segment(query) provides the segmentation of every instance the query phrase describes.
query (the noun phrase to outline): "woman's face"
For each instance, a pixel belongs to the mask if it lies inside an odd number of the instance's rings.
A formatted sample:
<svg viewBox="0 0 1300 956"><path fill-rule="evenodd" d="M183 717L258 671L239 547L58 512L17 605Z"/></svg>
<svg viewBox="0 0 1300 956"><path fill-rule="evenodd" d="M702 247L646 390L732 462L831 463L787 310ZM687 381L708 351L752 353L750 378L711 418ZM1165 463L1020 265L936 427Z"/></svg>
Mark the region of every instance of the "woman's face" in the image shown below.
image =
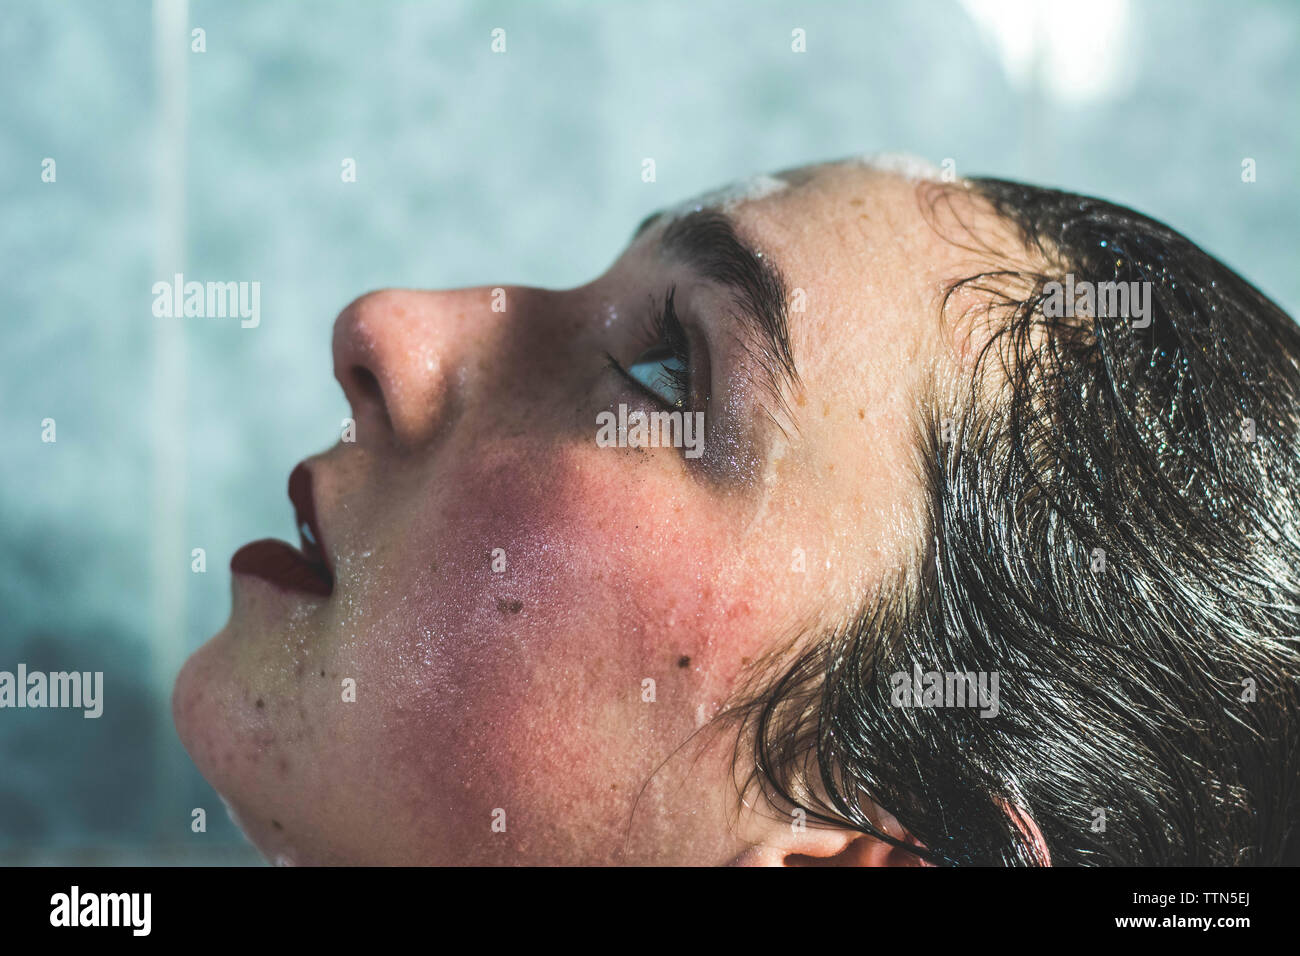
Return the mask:
<svg viewBox="0 0 1300 956"><path fill-rule="evenodd" d="M600 279L571 291L519 288L372 292L349 305L334 323L334 371L354 409L355 433L306 463L317 532L334 579L328 592L281 553L255 548L235 560L231 621L187 662L175 686L174 716L185 747L265 855L293 863L720 863L818 851L819 834L741 805L732 733L697 734L767 655L846 617L880 578L912 560L921 534L921 490L912 435L922 382L959 362L938 315L944 283L970 271L960 252L923 220L916 182L852 162L784 173L785 188L746 200L703 200L653 220ZM674 447L617 447L598 440L600 412L674 410L706 413L701 454ZM669 293L689 354L689 382L651 381L663 404L615 367L649 369L660 359L654 321ZM781 361L783 323L797 382Z"/></svg>

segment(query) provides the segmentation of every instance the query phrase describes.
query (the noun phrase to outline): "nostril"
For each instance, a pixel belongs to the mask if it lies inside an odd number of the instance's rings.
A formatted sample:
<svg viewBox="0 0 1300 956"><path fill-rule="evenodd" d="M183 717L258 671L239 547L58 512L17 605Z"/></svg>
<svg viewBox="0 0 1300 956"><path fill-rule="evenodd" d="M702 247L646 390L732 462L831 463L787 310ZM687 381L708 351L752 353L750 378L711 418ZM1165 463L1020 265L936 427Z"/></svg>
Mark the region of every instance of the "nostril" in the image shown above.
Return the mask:
<svg viewBox="0 0 1300 956"><path fill-rule="evenodd" d="M354 394L353 407L358 410L368 404L376 409L387 426L391 427L391 417L380 382L370 369L362 365L355 365L349 371L351 389Z"/></svg>
<svg viewBox="0 0 1300 956"><path fill-rule="evenodd" d="M354 386L362 396L371 400L382 406L383 402L382 388L374 374L366 367L358 365L351 368L350 373Z"/></svg>

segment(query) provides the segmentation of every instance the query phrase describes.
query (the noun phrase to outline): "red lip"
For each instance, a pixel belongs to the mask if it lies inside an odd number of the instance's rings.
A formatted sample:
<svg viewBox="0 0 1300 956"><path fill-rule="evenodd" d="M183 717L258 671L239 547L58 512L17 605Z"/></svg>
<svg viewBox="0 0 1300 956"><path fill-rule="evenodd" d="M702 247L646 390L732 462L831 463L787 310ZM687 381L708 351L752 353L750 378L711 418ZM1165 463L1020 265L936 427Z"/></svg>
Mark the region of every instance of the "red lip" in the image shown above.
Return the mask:
<svg viewBox="0 0 1300 956"><path fill-rule="evenodd" d="M315 511L311 471L303 464L299 464L289 476L289 496L293 504L300 535L301 551L276 539L266 539L253 542L239 549L231 559L231 572L262 578L287 590L328 597L333 591L333 579Z"/></svg>

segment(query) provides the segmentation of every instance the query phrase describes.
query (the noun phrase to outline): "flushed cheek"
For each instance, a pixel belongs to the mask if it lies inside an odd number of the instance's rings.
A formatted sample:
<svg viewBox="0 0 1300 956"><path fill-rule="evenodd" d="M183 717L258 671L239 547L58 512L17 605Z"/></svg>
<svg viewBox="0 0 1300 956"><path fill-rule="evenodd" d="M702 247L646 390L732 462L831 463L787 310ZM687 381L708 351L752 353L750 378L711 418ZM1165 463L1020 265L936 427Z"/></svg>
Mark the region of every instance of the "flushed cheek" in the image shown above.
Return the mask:
<svg viewBox="0 0 1300 956"><path fill-rule="evenodd" d="M439 511L447 519L435 531L457 545L413 552L411 566L423 566L422 581L403 588L404 595L426 593L429 599L410 635L406 657L428 668L444 699L463 697L465 688L495 684L498 693L472 695L473 707L517 710L522 682L546 675L575 675L613 700L638 699L644 679L689 690L691 720L700 702L710 707L723 696L755 642L770 588L746 577L747 566L731 548L729 522L715 514L708 499L689 496L671 476L658 477L643 468L631 483L612 454L605 460L557 463L544 471L556 480L538 481L538 469L502 468L465 483L476 494L448 498Z"/></svg>
<svg viewBox="0 0 1300 956"><path fill-rule="evenodd" d="M502 469L475 483L476 501L463 501L449 512L468 516L455 522L455 536L475 561L447 585L472 599L476 629L498 630L507 640L521 622L530 625L533 660L589 666L596 660L633 672L684 671L717 685L733 676L773 596L770 582L754 559L737 548L735 522L701 486L622 449L594 449L554 459L545 470L554 480L539 482L522 469Z"/></svg>
<svg viewBox="0 0 1300 956"><path fill-rule="evenodd" d="M476 639L499 629L509 634L515 622L564 616L572 630L586 624L625 625L637 633L688 628L711 608L724 617L734 614L749 598L736 573L738 561L726 554L730 530L726 520L711 512L711 503L678 476L657 475L644 466L629 480L627 462L615 460L623 451L596 450L533 460L522 455L443 476L422 507L396 508L387 536L401 544L386 556L383 577L349 598L349 605L373 604L390 614L401 609L413 645L401 651L404 661L447 650L439 636L462 635L457 651L493 650Z"/></svg>

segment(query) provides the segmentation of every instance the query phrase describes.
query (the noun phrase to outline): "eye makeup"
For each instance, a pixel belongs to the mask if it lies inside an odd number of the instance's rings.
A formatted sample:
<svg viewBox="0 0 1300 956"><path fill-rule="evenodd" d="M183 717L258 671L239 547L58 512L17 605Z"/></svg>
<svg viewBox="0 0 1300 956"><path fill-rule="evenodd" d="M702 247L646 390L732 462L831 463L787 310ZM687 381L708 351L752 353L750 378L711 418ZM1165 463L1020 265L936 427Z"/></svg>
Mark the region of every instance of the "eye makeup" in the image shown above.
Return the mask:
<svg viewBox="0 0 1300 956"><path fill-rule="evenodd" d="M735 486L751 483L760 472L759 423L755 421L753 372L749 368L749 349L743 339L716 331L735 364L717 383L712 371L717 364L697 309L718 310L718 325L724 330L734 324L728 299L705 288L693 289L681 297L677 285L668 285L661 299L652 297L643 313L643 323L632 346L623 345L622 352L638 356L626 366L607 351L608 365L633 391L649 400L657 411L661 410L704 419L701 435L703 448L684 451L684 457L698 465L697 476L710 483Z"/></svg>

